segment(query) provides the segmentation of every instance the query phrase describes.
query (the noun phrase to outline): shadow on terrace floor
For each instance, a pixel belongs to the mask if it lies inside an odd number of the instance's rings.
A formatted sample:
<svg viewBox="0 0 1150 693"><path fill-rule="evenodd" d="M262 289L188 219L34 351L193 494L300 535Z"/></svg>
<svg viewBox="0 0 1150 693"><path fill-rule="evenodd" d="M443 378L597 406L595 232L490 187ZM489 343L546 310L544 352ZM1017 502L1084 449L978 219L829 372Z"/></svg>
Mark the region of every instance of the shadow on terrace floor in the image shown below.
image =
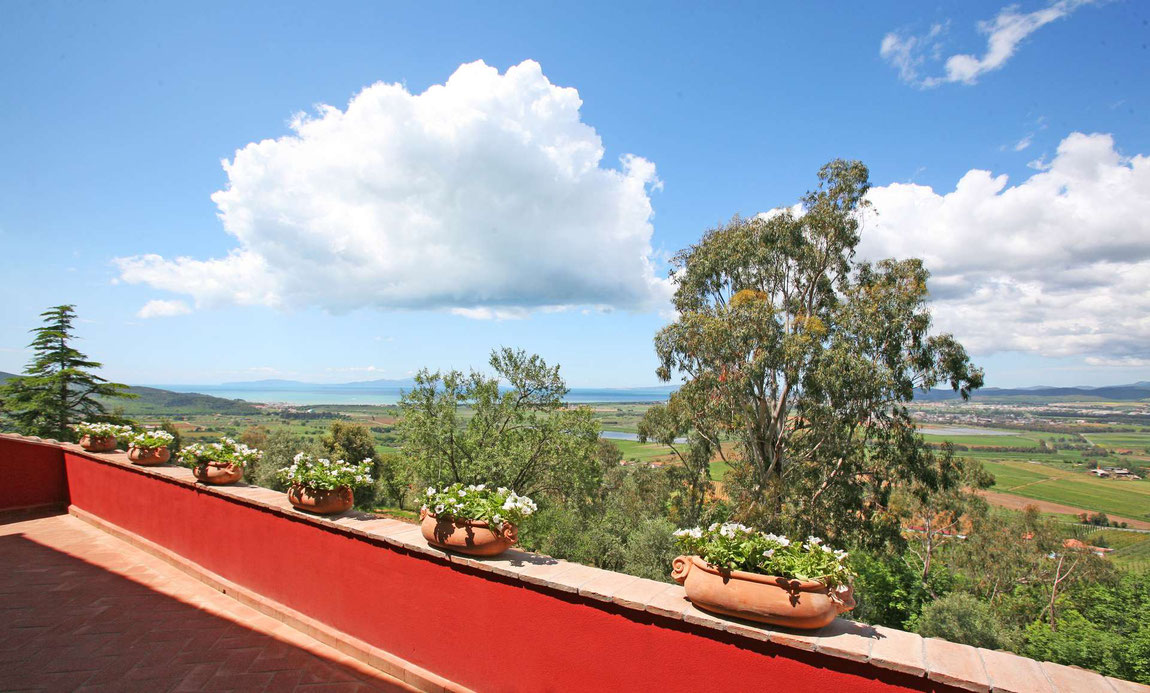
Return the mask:
<svg viewBox="0 0 1150 693"><path fill-rule="evenodd" d="M299 633L213 590L154 558L67 515L0 523L0 690L165 691L203 690L290 691L301 685L312 691L398 691L411 690Z"/></svg>

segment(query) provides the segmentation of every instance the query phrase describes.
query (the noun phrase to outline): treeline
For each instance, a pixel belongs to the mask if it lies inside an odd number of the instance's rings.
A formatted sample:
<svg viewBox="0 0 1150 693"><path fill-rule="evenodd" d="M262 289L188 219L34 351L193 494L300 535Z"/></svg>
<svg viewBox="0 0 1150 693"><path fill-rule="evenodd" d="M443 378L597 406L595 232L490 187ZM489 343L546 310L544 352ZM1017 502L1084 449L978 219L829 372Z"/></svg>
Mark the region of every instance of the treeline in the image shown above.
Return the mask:
<svg viewBox="0 0 1150 693"><path fill-rule="evenodd" d="M1000 452L1045 454L1056 454L1056 450L1052 447L1044 446L989 446L979 445L949 444L951 449L955 451ZM925 443L930 449L941 450L946 449L947 443Z"/></svg>

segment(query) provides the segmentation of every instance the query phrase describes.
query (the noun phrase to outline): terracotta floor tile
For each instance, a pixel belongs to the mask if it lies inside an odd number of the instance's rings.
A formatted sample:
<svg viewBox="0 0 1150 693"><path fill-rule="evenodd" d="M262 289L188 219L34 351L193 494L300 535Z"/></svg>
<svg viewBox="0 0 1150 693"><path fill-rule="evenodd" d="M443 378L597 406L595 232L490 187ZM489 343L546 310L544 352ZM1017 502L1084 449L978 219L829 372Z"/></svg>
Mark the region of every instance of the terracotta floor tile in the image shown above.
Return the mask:
<svg viewBox="0 0 1150 693"><path fill-rule="evenodd" d="M257 691L293 691L300 683L310 683L317 690L408 691L402 684L285 625L235 601L152 556L73 517L60 515L0 525L0 564L6 568L0 579L0 690L146 692L220 690Z"/></svg>

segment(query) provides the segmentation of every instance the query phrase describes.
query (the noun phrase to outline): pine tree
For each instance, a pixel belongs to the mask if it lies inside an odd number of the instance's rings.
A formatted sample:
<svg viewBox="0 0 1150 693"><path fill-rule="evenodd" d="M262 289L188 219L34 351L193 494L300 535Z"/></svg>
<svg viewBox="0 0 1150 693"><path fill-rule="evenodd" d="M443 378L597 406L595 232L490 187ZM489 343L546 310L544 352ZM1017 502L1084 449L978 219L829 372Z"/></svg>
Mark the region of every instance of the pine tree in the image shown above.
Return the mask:
<svg viewBox="0 0 1150 693"><path fill-rule="evenodd" d="M43 312L44 325L31 331L36 336L29 346L34 350L34 356L25 369L23 377L15 377L0 387L0 408L22 433L66 440L74 438L68 425L82 421L105 421L114 418L108 414L103 403L97 398L120 397L130 398L136 396L125 392L128 386L109 382L89 371L102 367L100 363L88 360L87 356L72 348L69 343L74 337L72 330L75 313L73 305L60 305Z"/></svg>

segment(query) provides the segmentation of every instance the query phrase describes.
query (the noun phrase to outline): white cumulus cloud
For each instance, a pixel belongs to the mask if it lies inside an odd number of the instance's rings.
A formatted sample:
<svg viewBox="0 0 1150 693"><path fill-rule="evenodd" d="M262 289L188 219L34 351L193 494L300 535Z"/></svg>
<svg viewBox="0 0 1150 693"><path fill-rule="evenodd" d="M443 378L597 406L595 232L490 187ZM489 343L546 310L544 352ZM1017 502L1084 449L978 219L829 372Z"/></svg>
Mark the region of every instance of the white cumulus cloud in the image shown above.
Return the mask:
<svg viewBox="0 0 1150 693"><path fill-rule="evenodd" d="M476 318L520 317L535 309L580 306L648 311L662 307L671 293L670 283L658 273L651 245L651 191L660 186L653 162L625 154L617 167L603 166L604 147L595 129L581 121L578 91L552 84L535 61L526 61L501 73L480 61L460 66L447 81L415 95L399 84L375 83L355 95L344 110L321 104L314 115L299 115L291 121L292 135L250 143L223 164L229 185L213 195L224 229L236 239L236 247L224 257L202 259L149 254L117 259L121 280L192 297L197 306L240 304L286 308L319 307L336 313L362 307L445 310Z"/></svg>
<svg viewBox="0 0 1150 693"><path fill-rule="evenodd" d="M1017 6L1013 5L1004 8L991 20L978 22L977 31L987 37L986 49L981 56L970 54L954 54L945 59L943 75L920 77L920 71L928 56L936 60L941 59L942 45L938 38L946 25L935 24L926 35L917 36L891 32L884 37L880 45L880 55L899 71L899 76L903 81L923 87L932 87L945 83L975 84L983 74L999 69L1015 54L1022 41L1046 24L1067 16L1083 5L1091 4L1097 0L1056 0L1047 6L1028 13L1019 12Z"/></svg>
<svg viewBox="0 0 1150 693"><path fill-rule="evenodd" d="M143 318L172 317L187 314L191 312L191 308L186 302L179 300L150 300L137 313L137 317Z"/></svg>
<svg viewBox="0 0 1150 693"><path fill-rule="evenodd" d="M866 219L858 255L865 259L921 257L931 272L932 309L937 327L954 333L977 353L1013 350L1053 357L1085 355L1096 364L1138 364L1150 359L1150 156L1122 157L1110 135L1073 133L1061 142L1053 159L1024 181L1010 187L1006 176L973 169L961 177L953 191L940 193L927 186L897 183L873 188L869 194L875 214Z"/></svg>

